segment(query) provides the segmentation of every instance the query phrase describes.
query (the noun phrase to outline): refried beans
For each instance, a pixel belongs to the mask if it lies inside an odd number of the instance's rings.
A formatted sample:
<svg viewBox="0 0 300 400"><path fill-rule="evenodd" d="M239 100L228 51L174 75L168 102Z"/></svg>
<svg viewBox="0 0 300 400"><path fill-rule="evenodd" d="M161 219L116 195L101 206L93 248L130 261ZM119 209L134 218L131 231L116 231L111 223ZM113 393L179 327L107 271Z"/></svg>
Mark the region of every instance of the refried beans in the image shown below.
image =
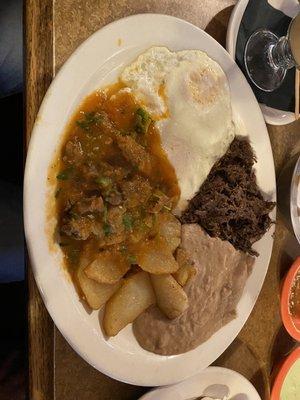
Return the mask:
<svg viewBox="0 0 300 400"><path fill-rule="evenodd" d="M236 249L227 241L223 241L218 238L212 238L208 235L196 224L187 224L182 226L182 242L181 247L186 250L197 269L197 275L186 285L185 290L189 299L189 307L181 316L174 320L167 319L156 306L152 306L137 318L133 324L133 331L140 345L146 350L162 355L173 355L183 353L193 349L208 339L223 326L236 317L236 307L241 297L246 281L252 270L254 258Z"/></svg>

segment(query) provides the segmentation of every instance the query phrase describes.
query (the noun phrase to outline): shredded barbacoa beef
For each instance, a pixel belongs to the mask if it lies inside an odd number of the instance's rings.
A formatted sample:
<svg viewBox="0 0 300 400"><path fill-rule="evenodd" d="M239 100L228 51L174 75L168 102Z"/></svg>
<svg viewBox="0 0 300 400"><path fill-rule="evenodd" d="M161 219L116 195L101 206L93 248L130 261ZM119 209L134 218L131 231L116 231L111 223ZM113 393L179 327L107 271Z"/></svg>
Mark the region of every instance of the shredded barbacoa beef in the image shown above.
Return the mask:
<svg viewBox="0 0 300 400"><path fill-rule="evenodd" d="M181 223L197 223L206 230L209 235L213 237L218 237L231 243L235 248L253 255L259 255L252 247L252 244L261 238L269 228L272 222L269 216L269 212L273 209L275 203L264 200L256 182L255 174L253 169L253 165L256 160L249 141L243 138L235 138L225 155L216 163L198 192L190 202L187 208L181 218Z"/></svg>

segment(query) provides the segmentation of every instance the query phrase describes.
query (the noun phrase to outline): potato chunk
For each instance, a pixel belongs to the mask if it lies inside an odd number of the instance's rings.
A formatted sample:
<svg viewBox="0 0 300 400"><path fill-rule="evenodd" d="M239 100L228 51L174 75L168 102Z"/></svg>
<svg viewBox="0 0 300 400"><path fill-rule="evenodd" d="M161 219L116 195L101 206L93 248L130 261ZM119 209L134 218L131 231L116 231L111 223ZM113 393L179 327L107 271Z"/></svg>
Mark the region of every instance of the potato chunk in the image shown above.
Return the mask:
<svg viewBox="0 0 300 400"><path fill-rule="evenodd" d="M76 278L80 288L88 304L92 309L96 310L100 308L113 294L121 285L121 281L118 282L112 285L108 284L101 284L87 277L84 271L84 265L78 268L76 274Z"/></svg>
<svg viewBox="0 0 300 400"><path fill-rule="evenodd" d="M179 267L164 237L160 236L156 236L155 238L140 243L136 246L135 253L137 263L143 270L153 274L161 274L172 273L178 270Z"/></svg>
<svg viewBox="0 0 300 400"><path fill-rule="evenodd" d="M181 226L180 222L173 214L164 212L166 213L164 213L160 214L158 220L158 233L165 238L172 253L173 253L180 244L181 242Z"/></svg>
<svg viewBox="0 0 300 400"><path fill-rule="evenodd" d="M185 292L182 288L177 282L172 275L168 274L164 274L162 275L151 275L151 280L156 297L157 304L160 309L168 318L172 319L176 318L182 314L188 307L188 298Z"/></svg>
<svg viewBox="0 0 300 400"><path fill-rule="evenodd" d="M116 251L110 250L106 250L99 253L94 261L89 264L85 269L85 272L88 277L100 283L113 284L120 280L126 273L130 268L130 264L121 254Z"/></svg>
<svg viewBox="0 0 300 400"><path fill-rule="evenodd" d="M179 264L179 268L173 275L177 282L182 286L186 285L196 274L197 270L193 263L189 258L185 250L180 248L179 248L176 253L176 260Z"/></svg>
<svg viewBox="0 0 300 400"><path fill-rule="evenodd" d="M103 320L103 326L105 331L108 336L114 336L127 325L132 322L145 310L156 301L154 292L148 274L144 272L139 272L123 280L123 284L115 294L110 298L106 304Z"/></svg>

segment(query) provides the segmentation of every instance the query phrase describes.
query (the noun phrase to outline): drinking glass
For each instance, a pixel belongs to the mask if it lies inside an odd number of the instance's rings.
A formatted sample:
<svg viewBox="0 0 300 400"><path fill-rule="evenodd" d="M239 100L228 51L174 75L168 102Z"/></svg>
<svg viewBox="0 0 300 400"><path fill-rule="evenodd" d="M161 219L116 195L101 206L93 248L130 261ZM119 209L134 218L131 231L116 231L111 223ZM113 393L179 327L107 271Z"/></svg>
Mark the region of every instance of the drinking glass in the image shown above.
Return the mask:
<svg viewBox="0 0 300 400"><path fill-rule="evenodd" d="M300 64L300 12L291 22L286 36L280 38L269 30L264 29L260 29L252 33L246 44L244 54L244 62L249 77L254 84L260 89L266 92L271 92L278 88L282 83L285 77L287 70L293 67L299 68Z"/></svg>

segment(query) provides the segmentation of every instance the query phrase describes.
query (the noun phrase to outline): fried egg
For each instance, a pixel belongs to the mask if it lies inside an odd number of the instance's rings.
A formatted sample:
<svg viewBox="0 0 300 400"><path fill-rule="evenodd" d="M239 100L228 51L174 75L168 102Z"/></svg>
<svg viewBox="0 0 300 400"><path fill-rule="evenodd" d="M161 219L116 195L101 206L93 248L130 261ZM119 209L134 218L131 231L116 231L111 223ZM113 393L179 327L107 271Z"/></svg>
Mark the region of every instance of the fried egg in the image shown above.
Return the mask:
<svg viewBox="0 0 300 400"><path fill-rule="evenodd" d="M197 50L191 50L172 52L164 47L152 47L138 57L132 64L125 68L121 76L121 81L131 89L138 102L142 104L154 120L161 136L162 146L175 170L181 192L177 210L178 215L186 207L187 203L196 193L208 175L214 163L224 155L235 135L231 106L230 92L226 76L221 67L204 52Z"/></svg>

